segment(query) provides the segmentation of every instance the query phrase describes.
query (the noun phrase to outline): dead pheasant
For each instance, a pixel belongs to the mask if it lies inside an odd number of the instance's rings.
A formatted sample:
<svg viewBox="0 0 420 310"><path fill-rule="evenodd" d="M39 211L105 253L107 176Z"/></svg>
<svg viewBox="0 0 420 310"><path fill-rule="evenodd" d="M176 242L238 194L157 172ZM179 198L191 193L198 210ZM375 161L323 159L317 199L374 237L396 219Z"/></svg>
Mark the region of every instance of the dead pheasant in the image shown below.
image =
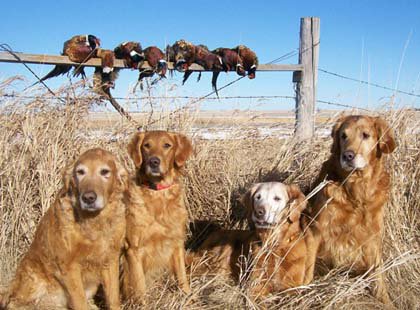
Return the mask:
<svg viewBox="0 0 420 310"><path fill-rule="evenodd" d="M255 78L255 74L258 64L258 59L255 52L243 45L240 45L236 47L232 49L232 50L236 52L242 60L243 67L247 72L248 76L251 80Z"/></svg>
<svg viewBox="0 0 420 310"><path fill-rule="evenodd" d="M144 68L139 68L140 72L137 85L140 83L140 88L143 89L143 79L147 77L152 77L155 73L160 76L152 82L152 85L156 83L163 78L166 78L167 67L166 55L159 48L155 46L151 46L144 49L144 58L148 63L150 67L146 69Z"/></svg>
<svg viewBox="0 0 420 310"><path fill-rule="evenodd" d="M139 69L139 68L142 64L144 60L144 54L140 43L131 41L130 42L126 42L122 43L119 45L114 49L115 57L118 59L123 59L126 65L127 66L133 69Z"/></svg>
<svg viewBox="0 0 420 310"><path fill-rule="evenodd" d="M208 47L204 45L195 45L195 56L193 62L201 66L206 70L217 71L223 71L224 67L223 66L223 62L221 57L209 51ZM182 83L184 84L193 71L187 70L184 75L183 81ZM200 71L197 81L199 81L201 77L201 73ZM215 88L214 84L212 88Z"/></svg>
<svg viewBox="0 0 420 310"><path fill-rule="evenodd" d="M225 72L232 71L236 71L239 76L245 76L246 72L243 65L243 61L237 52L231 49L227 48L219 48L211 52L221 57L223 64L223 68ZM221 71L214 71L212 78L212 86L218 97L217 88L217 79Z"/></svg>
<svg viewBox="0 0 420 310"><path fill-rule="evenodd" d="M68 56L69 60L74 62L81 63L88 61L91 58L96 57L97 50L100 46L100 40L96 36L92 35L77 35L68 40L64 43L62 55ZM56 65L52 70L39 81L30 86L31 87L35 85L41 81L64 74L68 73L71 69L72 65ZM72 76L77 76L81 75L84 79L86 76L83 65L76 65Z"/></svg>
<svg viewBox="0 0 420 310"><path fill-rule="evenodd" d="M97 55L101 60L101 67L96 67L95 69L93 81L94 81L94 90L100 93L104 92L107 94L109 93L109 89L115 87L115 81L117 77L117 72L114 68L114 62L115 56L113 51L99 48L97 51Z"/></svg>
<svg viewBox="0 0 420 310"><path fill-rule="evenodd" d="M190 65L194 62L195 58L195 46L190 42L183 40L177 40L172 46L172 51L174 55L174 68L179 71L183 72L187 71Z"/></svg>

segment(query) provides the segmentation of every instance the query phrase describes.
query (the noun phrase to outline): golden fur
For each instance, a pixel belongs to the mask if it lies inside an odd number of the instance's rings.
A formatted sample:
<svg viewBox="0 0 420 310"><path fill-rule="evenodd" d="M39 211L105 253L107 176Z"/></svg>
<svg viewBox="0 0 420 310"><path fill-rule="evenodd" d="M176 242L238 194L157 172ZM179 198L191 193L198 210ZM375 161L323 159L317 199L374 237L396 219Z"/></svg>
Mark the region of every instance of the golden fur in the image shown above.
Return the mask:
<svg viewBox="0 0 420 310"><path fill-rule="evenodd" d="M125 169L120 166L112 154L102 149L91 149L80 156L78 160L67 168L63 178L64 184L55 202L40 221L30 248L18 266L15 278L11 284L3 306L12 309L28 307L37 309L67 307L78 310L88 308L87 298L91 298L96 292L99 285L103 285L107 306L111 309L119 309L119 257L125 235L125 207L123 203L123 193L127 186L127 174ZM94 192L97 200L89 204L81 202Z"/></svg>
<svg viewBox="0 0 420 310"><path fill-rule="evenodd" d="M127 247L125 255L126 259L124 270L124 290L125 296L142 302L146 289L154 275L165 269L169 269L176 277L180 286L184 292L189 293L190 288L185 269L185 255L184 244L186 237L186 228L188 217L184 202L184 193L180 178L180 171L192 152L191 142L184 136L179 134L161 131L148 132L135 134L128 146L128 151L136 167L136 175L130 185L127 209ZM160 185L164 189L159 189Z"/></svg>
<svg viewBox="0 0 420 310"><path fill-rule="evenodd" d="M278 212L276 221L271 228L262 228L258 227L254 230L249 231L231 230L223 230L214 232L204 242L197 253L191 253L188 258L188 265L198 264L198 272L231 275L236 281L240 281L242 277L248 278L252 287L252 295L256 297L263 296L308 283L312 280L312 275L306 272L311 269L307 264L307 248L313 239L310 231L305 231L301 222L301 213L306 207L305 197L296 185L286 185L276 182L270 183L257 183L243 196L243 203L247 208L250 220L257 221L252 215L256 210L255 198L263 188L272 187L280 184L286 189L282 198L287 203L284 211Z"/></svg>
<svg viewBox="0 0 420 310"><path fill-rule="evenodd" d="M360 116L347 116L338 120L332 131L333 143L330 157L323 165L315 186L325 179L331 181L316 196L312 204L311 217L315 219L313 230L316 241L311 249L311 258L314 262L316 256L329 267L347 266L356 274L362 274L382 265L383 207L388 199L390 188L389 176L385 169L383 154L391 153L396 147L392 131L384 120L378 117ZM382 274L377 276L373 294L385 303L390 303ZM347 162L344 154L350 154L353 159Z"/></svg>

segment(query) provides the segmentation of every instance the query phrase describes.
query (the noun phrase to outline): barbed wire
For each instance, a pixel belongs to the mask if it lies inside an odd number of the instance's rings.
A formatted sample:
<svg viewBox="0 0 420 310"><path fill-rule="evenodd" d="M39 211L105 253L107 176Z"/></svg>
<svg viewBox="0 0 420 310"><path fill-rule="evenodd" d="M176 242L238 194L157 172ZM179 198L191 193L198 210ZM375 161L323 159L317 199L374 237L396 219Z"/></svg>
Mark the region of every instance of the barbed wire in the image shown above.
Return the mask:
<svg viewBox="0 0 420 310"><path fill-rule="evenodd" d="M375 83L374 83L367 81L354 78L347 76L334 72L329 71L318 67L318 71L337 77L355 82L356 82L383 89L392 91L394 92L403 94L420 98L420 94L415 94L417 93L404 91L398 89L389 87Z"/></svg>
<svg viewBox="0 0 420 310"><path fill-rule="evenodd" d="M298 50L300 49L296 48L298 49L294 49L287 53L267 63L268 64L274 64L279 62L290 58L298 54Z"/></svg>
<svg viewBox="0 0 420 310"><path fill-rule="evenodd" d="M262 99L266 99L270 100L275 99L297 99L293 96L283 95L255 95L251 96L232 96L210 97L204 98L207 100L227 100L238 99L240 100L245 99L254 99L258 100ZM148 100L153 99L151 100L169 99L173 100L180 99L193 99L195 100L200 99L203 97L195 96L143 96L141 97L115 97L115 99L129 101ZM33 96L28 96L16 94L0 94L0 97L14 98L31 99L56 99L60 98L65 99L68 98L63 96L56 98L58 97ZM369 112L374 112L368 109L347 104L318 99L320 100L316 100L317 103L322 103L342 107L361 110ZM87 97L85 96L79 100L96 100L100 101L102 99L98 97Z"/></svg>
<svg viewBox="0 0 420 310"><path fill-rule="evenodd" d="M316 100L317 103L322 103L337 106L348 108L361 110L369 112L371 112L373 111L365 108L363 108L346 104L334 102L322 100Z"/></svg>
<svg viewBox="0 0 420 310"><path fill-rule="evenodd" d="M1 44L0 45L0 49L8 53L14 57L17 60L24 65L27 70L34 75L43 86L54 96L56 96L56 94L46 85L44 81L42 81L40 77L23 61L22 60L10 46L11 45L5 44L7 43L3 43ZM60 101L63 101L61 98Z"/></svg>
<svg viewBox="0 0 420 310"><path fill-rule="evenodd" d="M278 98L287 99L295 99L295 96L279 95L254 95L250 96L229 96L211 97L207 97L203 99L210 100L220 100L243 99L274 99ZM199 99L204 98L201 96L143 96L139 97L114 97L115 99L122 100L131 101L135 101L143 99ZM42 95L36 96L30 96L15 94L0 94L0 97L20 98L25 99L59 99L57 98L67 99L67 97L63 96L46 97ZM97 99L99 100L100 98L93 96L85 96L81 99L89 100L93 100Z"/></svg>
<svg viewBox="0 0 420 310"><path fill-rule="evenodd" d="M299 48L295 48L289 52L267 63L268 64L273 64L286 60L295 56L299 54ZM314 47L318 46L320 43L320 41L319 41L311 46L310 46L303 50L302 49L302 54L306 52Z"/></svg>

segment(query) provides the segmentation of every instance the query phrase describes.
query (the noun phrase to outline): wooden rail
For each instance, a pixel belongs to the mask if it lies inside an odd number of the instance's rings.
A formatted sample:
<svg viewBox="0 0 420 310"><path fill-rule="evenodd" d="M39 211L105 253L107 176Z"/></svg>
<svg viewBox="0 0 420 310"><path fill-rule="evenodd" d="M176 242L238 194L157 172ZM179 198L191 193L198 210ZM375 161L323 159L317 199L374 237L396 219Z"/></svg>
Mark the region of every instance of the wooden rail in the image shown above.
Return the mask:
<svg viewBox="0 0 420 310"><path fill-rule="evenodd" d="M14 63L25 62L23 63L36 64L57 65L61 64L74 65L80 65L77 63L75 63L69 60L67 56L33 54L19 53L15 53L21 60L16 59L13 55L7 52L0 52L0 62ZM257 71L303 71L303 65L297 64L260 64L257 69ZM101 60L98 58L93 58L82 64L87 67L101 67ZM116 59L114 65L115 68L127 68L122 60ZM191 71L206 71L200 66L194 63L190 68ZM173 69L173 63L168 63L169 69ZM142 68L148 68L149 66L146 61Z"/></svg>

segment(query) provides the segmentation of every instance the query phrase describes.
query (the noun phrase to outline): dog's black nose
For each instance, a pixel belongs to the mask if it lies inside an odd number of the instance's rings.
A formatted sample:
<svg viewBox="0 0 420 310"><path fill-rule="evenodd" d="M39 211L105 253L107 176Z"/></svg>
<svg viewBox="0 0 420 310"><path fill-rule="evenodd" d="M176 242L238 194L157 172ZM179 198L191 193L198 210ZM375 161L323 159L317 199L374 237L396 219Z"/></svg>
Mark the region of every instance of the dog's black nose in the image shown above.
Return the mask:
<svg viewBox="0 0 420 310"><path fill-rule="evenodd" d="M255 216L259 219L263 219L265 215L265 209L263 208L257 208L255 211Z"/></svg>
<svg viewBox="0 0 420 310"><path fill-rule="evenodd" d="M149 164L151 168L158 168L160 164L160 159L157 157L151 157L149 160Z"/></svg>
<svg viewBox="0 0 420 310"><path fill-rule="evenodd" d="M350 151L345 151L342 156L344 160L345 161L349 162L353 160L355 157L355 153L353 151L349 150Z"/></svg>
<svg viewBox="0 0 420 310"><path fill-rule="evenodd" d="M82 196L82 201L86 203L87 204L91 204L95 202L97 198L97 196L95 192L93 191L87 191L89 192L85 192Z"/></svg>

